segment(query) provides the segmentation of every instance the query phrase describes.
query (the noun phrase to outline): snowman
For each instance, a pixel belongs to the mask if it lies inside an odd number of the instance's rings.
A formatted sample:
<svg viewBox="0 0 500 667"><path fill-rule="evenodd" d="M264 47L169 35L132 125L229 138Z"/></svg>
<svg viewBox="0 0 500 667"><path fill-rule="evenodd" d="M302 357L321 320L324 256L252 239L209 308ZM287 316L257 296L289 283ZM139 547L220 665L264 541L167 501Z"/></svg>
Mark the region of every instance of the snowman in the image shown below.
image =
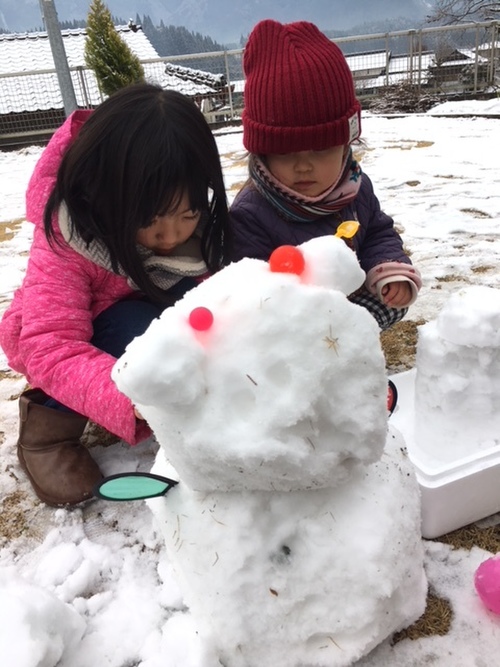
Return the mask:
<svg viewBox="0 0 500 667"><path fill-rule="evenodd" d="M132 400L151 427L160 446L152 474L180 481L164 496L148 500L201 641L208 648L203 667L339 667L353 664L386 638L415 621L425 610L426 589L420 528L420 504L418 488L401 434L387 424L387 380L377 324L367 311L345 298L362 285L365 275L344 239L332 236L311 240L298 247L280 247L267 262L248 258L230 265L192 290L132 342L114 367L113 377L119 389Z"/></svg>

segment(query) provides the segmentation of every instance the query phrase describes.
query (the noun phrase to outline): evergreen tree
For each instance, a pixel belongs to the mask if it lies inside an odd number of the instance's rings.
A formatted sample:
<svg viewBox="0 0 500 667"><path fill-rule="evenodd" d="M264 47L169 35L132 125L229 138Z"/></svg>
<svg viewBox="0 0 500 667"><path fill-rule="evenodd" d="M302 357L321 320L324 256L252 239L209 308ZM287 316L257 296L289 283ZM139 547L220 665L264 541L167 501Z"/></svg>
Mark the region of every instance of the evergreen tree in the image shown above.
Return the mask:
<svg viewBox="0 0 500 667"><path fill-rule="evenodd" d="M211 38L198 33L190 32L184 27L171 25L165 26L163 20L160 21L160 25L155 27L151 19L148 15L144 15L142 19L142 29L160 56L179 55L223 51L224 47Z"/></svg>
<svg viewBox="0 0 500 667"><path fill-rule="evenodd" d="M94 71L101 90L106 95L110 95L121 88L144 79L144 70L138 58L130 49L115 29L110 11L101 0L92 0L87 19L87 36L85 46L85 61L88 67Z"/></svg>
<svg viewBox="0 0 500 667"><path fill-rule="evenodd" d="M60 27L62 30L67 29L71 30L74 29L78 29L85 28L86 26L86 21L84 20L74 20L68 21L70 20L66 21L60 21L59 23Z"/></svg>

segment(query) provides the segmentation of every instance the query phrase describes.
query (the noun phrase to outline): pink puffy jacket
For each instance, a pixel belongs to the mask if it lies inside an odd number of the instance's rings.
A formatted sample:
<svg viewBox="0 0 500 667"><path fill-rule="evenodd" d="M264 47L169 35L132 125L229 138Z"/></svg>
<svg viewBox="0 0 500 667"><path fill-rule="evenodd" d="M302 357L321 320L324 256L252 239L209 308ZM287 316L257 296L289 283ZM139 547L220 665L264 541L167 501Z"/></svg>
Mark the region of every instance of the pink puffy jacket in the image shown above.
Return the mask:
<svg viewBox="0 0 500 667"><path fill-rule="evenodd" d="M111 379L111 371L116 359L89 343L93 333L92 319L115 302L134 294L125 279L96 265L66 245L62 248L49 246L43 230L43 213L45 204L54 184L61 157L91 112L87 111L75 111L54 135L39 159L28 185L26 200L27 219L36 225L25 278L0 322L0 343L12 369L25 375L31 385L40 388L58 401L89 418L132 445L151 435L146 422L136 419L130 400L120 393Z"/></svg>

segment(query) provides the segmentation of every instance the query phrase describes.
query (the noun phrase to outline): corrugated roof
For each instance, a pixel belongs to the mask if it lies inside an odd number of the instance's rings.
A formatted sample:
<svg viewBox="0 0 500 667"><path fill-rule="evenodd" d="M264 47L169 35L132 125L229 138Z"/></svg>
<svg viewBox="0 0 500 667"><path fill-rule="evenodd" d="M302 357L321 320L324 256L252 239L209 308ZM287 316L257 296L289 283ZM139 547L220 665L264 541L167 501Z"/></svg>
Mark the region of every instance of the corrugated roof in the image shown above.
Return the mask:
<svg viewBox="0 0 500 667"><path fill-rule="evenodd" d="M0 35L0 74L39 70L49 70L55 67L47 31L38 33L8 34ZM61 30L62 37L69 67L85 66L84 50L86 34L86 29ZM117 26L117 31L135 55L141 60L145 60L160 57L142 30L133 31L127 26Z"/></svg>
<svg viewBox="0 0 500 667"><path fill-rule="evenodd" d="M389 62L389 74L409 73L412 68L414 72L420 68L423 73L432 65L435 64L435 56L434 52L424 52L420 54L415 54L412 56L407 55L395 56Z"/></svg>
<svg viewBox="0 0 500 667"><path fill-rule="evenodd" d="M401 84L407 83L409 79L409 72L399 72L380 76L374 78L361 80L356 83L356 89L360 91L366 90L381 89L390 86L395 86ZM423 69L418 80L422 84L426 84L429 80L429 71Z"/></svg>
<svg viewBox="0 0 500 667"><path fill-rule="evenodd" d="M0 34L0 114L30 111L43 111L53 109L62 109L64 105L60 90L49 39L47 32ZM164 63L142 30L134 31L127 26L117 26L116 28L133 53L142 61L158 59L158 62L143 64L147 80L158 84L165 88L174 89L189 96L210 94L214 90L209 86L166 74ZM85 29L61 30L63 42L71 73L77 104L82 107L98 105L102 100L94 73L85 66L84 52L86 33Z"/></svg>
<svg viewBox="0 0 500 667"><path fill-rule="evenodd" d="M494 42L490 41L491 42L485 42L478 46L477 49L479 51L487 50L491 50L492 48L496 49L500 49L500 40L498 40Z"/></svg>
<svg viewBox="0 0 500 667"><path fill-rule="evenodd" d="M143 66L145 73L146 79L152 83L156 83L165 89L176 90L187 96L191 97L199 95L204 96L216 92L215 88L205 83L197 83L188 79L184 80L178 76L171 75L166 73L166 63L162 61L155 63L144 63Z"/></svg>
<svg viewBox="0 0 500 667"><path fill-rule="evenodd" d="M387 63L387 55L385 50L377 51L368 52L346 55L346 60L354 76L357 72L361 72L369 70L380 70L384 69Z"/></svg>

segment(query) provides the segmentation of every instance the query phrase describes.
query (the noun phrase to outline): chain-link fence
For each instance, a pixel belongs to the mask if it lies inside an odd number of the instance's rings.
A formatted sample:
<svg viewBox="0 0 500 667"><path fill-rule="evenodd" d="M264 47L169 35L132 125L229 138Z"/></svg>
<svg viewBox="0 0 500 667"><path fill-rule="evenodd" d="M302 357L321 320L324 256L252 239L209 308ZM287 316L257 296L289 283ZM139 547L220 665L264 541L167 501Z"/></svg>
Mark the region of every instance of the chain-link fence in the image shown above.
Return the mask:
<svg viewBox="0 0 500 667"><path fill-rule="evenodd" d="M418 99L431 97L434 102L459 96L495 95L500 83L500 47L498 22L489 22L347 37L334 40L344 52L354 76L357 93L365 108L395 91L411 89L413 96L408 111L418 110ZM210 124L215 126L239 121L243 107L244 76L242 69L243 49L229 51L173 56L142 61L147 79L164 87L176 89L191 97L201 108ZM38 138L45 139L61 124L65 116L56 70L35 70L0 74L0 145L18 144ZM82 108L93 108L103 100L93 72L81 66L70 68L77 105Z"/></svg>

